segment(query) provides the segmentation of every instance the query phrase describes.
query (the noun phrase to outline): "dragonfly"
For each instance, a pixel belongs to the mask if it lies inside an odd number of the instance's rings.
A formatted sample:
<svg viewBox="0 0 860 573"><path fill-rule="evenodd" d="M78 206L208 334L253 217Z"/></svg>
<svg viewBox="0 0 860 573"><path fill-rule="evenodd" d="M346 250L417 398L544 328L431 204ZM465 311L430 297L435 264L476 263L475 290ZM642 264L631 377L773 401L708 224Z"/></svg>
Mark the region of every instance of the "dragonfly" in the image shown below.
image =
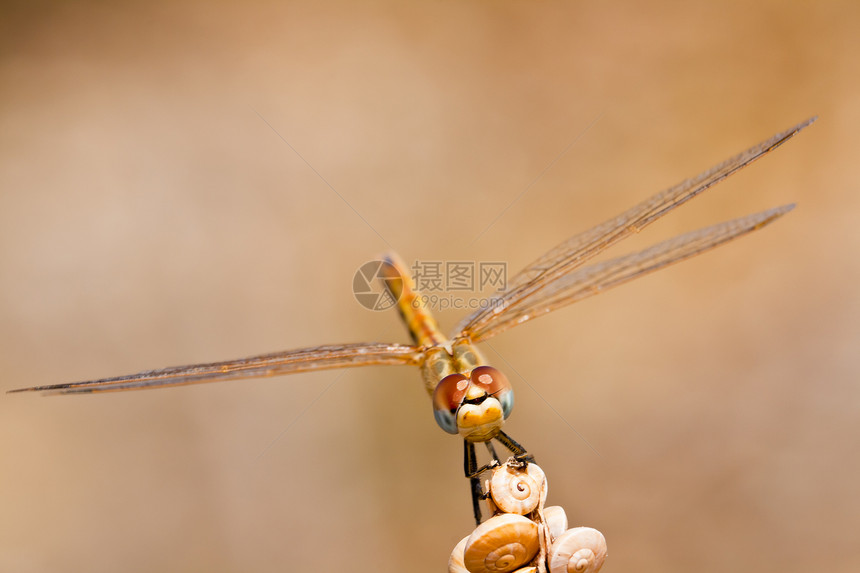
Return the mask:
<svg viewBox="0 0 860 573"><path fill-rule="evenodd" d="M487 364L475 346L515 326L683 260L688 259L766 226L794 209L791 203L680 235L637 252L586 265L587 261L620 241L636 233L729 176L777 148L816 120L815 116L645 200L622 213L568 239L546 252L511 278L506 288L458 323L449 337L443 334L404 264L392 253L382 257L377 275L392 298L411 336L413 344L366 342L315 346L224 361L148 370L134 374L84 381L21 388L9 392L41 391L48 393L75 394L146 389L362 366L407 365L418 367L432 402L435 420L444 432L462 437L464 445L464 473L469 480L476 523L481 523L480 502L488 497L481 486L480 475L500 462L492 442L496 440L522 462L535 461L533 456L501 429L514 408L513 388L503 372ZM479 468L475 447L483 442L492 460Z"/></svg>

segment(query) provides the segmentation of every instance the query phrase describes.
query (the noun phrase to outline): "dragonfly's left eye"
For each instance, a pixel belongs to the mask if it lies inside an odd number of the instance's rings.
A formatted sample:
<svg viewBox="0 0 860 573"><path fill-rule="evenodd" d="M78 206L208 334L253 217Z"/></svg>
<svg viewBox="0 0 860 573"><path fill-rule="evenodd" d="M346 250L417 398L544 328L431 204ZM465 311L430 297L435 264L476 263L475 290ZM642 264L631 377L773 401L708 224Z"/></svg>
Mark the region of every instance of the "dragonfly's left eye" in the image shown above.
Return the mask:
<svg viewBox="0 0 860 573"><path fill-rule="evenodd" d="M471 373L471 379L472 383L481 388L489 395L494 397L499 400L503 409L504 417L508 419L513 407L513 390L510 383L505 375L494 367L488 366L480 366L473 369Z"/></svg>
<svg viewBox="0 0 860 573"><path fill-rule="evenodd" d="M490 395L496 394L500 391L512 388L509 382L504 374L495 368L490 366L480 366L473 369L471 373L471 381L486 391Z"/></svg>
<svg viewBox="0 0 860 573"><path fill-rule="evenodd" d="M433 398L434 415L438 425L447 432L453 434L458 434L456 418L456 412L462 402L469 384L469 379L461 374L452 374L442 379L437 385L434 391Z"/></svg>

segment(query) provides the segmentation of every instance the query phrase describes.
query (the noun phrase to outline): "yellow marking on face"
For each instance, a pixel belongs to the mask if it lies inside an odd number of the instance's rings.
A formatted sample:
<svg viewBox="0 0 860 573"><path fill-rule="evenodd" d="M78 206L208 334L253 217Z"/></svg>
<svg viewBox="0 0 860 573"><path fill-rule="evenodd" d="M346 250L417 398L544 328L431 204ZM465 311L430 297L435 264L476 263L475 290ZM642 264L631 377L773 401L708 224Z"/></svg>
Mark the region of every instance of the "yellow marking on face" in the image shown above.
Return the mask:
<svg viewBox="0 0 860 573"><path fill-rule="evenodd" d="M468 441L475 442L483 442L492 439L500 430L504 421L503 413L501 405L497 399L490 397L479 404L462 404L457 413L457 425L459 434Z"/></svg>

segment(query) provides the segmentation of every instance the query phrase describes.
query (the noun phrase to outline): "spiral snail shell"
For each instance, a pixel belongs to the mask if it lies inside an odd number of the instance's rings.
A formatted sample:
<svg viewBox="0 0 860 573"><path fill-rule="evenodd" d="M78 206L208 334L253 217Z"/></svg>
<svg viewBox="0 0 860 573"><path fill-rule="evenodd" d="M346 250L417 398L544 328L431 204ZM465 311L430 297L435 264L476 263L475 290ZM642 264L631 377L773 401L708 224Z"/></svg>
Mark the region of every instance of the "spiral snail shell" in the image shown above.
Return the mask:
<svg viewBox="0 0 860 573"><path fill-rule="evenodd" d="M508 464L502 465L494 470L489 485L489 489L494 503L502 512L524 515L533 511L540 503L542 493L546 486L546 480L544 472L534 463L528 463L524 467Z"/></svg>
<svg viewBox="0 0 860 573"><path fill-rule="evenodd" d="M539 550L538 525L532 521L520 515L507 513L494 516L478 526L469 537L464 548L464 564L469 573L507 573L515 571L533 559Z"/></svg>
<svg viewBox="0 0 860 573"><path fill-rule="evenodd" d="M550 573L597 573L602 566L607 554L607 548L604 536L596 529L585 527L578 527L566 531L555 540L549 549L548 560Z"/></svg>
<svg viewBox="0 0 860 573"><path fill-rule="evenodd" d="M568 528L568 521L564 509L560 506L552 506L544 508L544 519L549 529L552 538L555 539L564 533Z"/></svg>
<svg viewBox="0 0 860 573"><path fill-rule="evenodd" d="M455 547L452 552L448 562L448 573L468 573L468 569L466 569L464 561L464 554L465 546L470 536L466 536Z"/></svg>

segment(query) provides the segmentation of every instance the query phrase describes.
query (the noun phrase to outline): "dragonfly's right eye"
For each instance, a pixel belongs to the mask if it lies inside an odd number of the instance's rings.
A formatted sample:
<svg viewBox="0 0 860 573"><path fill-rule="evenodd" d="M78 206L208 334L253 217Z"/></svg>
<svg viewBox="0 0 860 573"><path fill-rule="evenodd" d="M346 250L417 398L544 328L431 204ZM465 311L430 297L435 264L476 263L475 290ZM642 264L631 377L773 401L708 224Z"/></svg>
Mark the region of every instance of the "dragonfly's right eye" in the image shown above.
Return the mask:
<svg viewBox="0 0 860 573"><path fill-rule="evenodd" d="M458 434L456 418L456 413L464 397L470 382L468 378L461 374L452 374L442 379L437 385L434 391L433 398L434 415L438 425L447 432L453 434Z"/></svg>

